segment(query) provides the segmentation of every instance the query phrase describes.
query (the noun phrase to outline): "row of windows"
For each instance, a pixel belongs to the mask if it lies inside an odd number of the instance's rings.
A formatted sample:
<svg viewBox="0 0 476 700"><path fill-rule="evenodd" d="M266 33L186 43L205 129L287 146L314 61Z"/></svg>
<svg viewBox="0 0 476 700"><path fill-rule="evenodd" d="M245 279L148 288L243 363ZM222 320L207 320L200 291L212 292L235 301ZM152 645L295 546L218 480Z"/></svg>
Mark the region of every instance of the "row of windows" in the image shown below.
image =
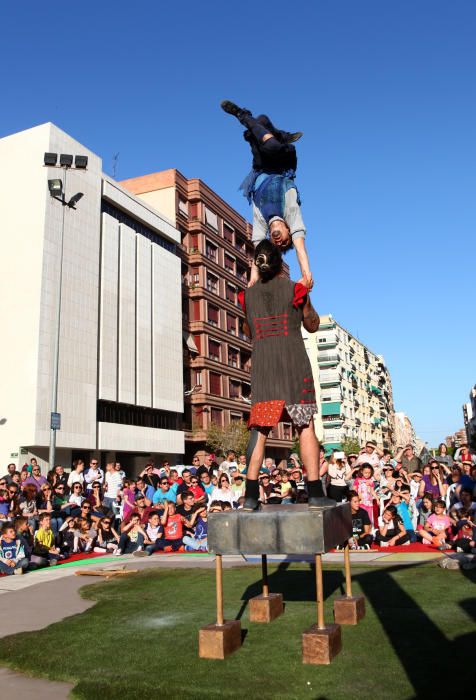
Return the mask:
<svg viewBox="0 0 476 700"><path fill-rule="evenodd" d="M155 231L143 224L105 200L102 200L101 207L101 211L110 215L120 223L125 224L139 234L142 235L172 253L177 254L176 245Z"/></svg>
<svg viewBox="0 0 476 700"><path fill-rule="evenodd" d="M178 413L138 406L98 400L97 403L97 421L102 422L145 427L174 430L181 430L182 414Z"/></svg>

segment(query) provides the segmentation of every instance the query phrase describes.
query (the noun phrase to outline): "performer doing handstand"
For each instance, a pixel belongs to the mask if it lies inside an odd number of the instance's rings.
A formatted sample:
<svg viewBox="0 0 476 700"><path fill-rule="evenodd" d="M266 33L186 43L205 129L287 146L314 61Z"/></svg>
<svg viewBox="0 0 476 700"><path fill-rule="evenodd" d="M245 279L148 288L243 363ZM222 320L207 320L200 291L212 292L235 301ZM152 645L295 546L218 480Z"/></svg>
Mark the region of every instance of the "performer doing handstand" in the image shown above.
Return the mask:
<svg viewBox="0 0 476 700"><path fill-rule="evenodd" d="M301 323L308 332L317 332L319 325L319 316L312 306L306 288L300 283L294 283L282 275L282 258L280 250L266 238L257 245L254 258L259 277L258 282L238 296L246 317L243 329L252 339L252 369L251 380L252 408L248 425L251 430L247 459L248 466L244 510L257 510L259 495L258 474L264 458L266 440L271 429L284 419L292 422L299 432L301 456L307 470L308 504L312 508L336 505L335 501L325 498L319 475L319 444L315 435L313 416L318 411L312 372L301 333Z"/></svg>
<svg viewBox="0 0 476 700"><path fill-rule="evenodd" d="M296 149L292 144L302 136L301 132L290 133L277 129L266 115L261 115L254 119L250 111L241 108L229 101L222 101L221 106L224 111L235 116L246 129L243 136L250 144L253 157L252 170L240 187L253 207L253 232L252 239L255 246L266 237L268 230L272 241L284 252L294 245L302 275L301 281L311 290L313 283L305 242L306 231L301 212L299 195L295 182L297 163ZM259 276L255 264L251 269L250 287L258 280Z"/></svg>

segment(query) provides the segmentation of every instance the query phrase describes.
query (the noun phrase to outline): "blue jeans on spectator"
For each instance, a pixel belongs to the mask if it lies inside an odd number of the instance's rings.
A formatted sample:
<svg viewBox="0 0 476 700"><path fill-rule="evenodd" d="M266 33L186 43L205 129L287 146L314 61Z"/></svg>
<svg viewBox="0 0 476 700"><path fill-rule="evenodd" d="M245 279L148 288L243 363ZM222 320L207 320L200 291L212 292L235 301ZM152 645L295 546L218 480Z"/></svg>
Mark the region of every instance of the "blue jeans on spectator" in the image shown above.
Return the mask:
<svg viewBox="0 0 476 700"><path fill-rule="evenodd" d="M163 550L163 546L164 547L162 538L158 538L154 543L144 546L144 550L149 556L153 554L154 552Z"/></svg>
<svg viewBox="0 0 476 700"><path fill-rule="evenodd" d="M138 532L137 541L132 543L129 536L127 533L122 533L120 537L118 548L123 554L127 554L136 551L138 547L142 547L144 542L144 538L142 534Z"/></svg>
<svg viewBox="0 0 476 700"><path fill-rule="evenodd" d="M26 558L24 558L15 563L15 567L11 567L4 563L0 561L0 573L9 575L14 574L14 571L18 569L26 570L29 564L29 560Z"/></svg>

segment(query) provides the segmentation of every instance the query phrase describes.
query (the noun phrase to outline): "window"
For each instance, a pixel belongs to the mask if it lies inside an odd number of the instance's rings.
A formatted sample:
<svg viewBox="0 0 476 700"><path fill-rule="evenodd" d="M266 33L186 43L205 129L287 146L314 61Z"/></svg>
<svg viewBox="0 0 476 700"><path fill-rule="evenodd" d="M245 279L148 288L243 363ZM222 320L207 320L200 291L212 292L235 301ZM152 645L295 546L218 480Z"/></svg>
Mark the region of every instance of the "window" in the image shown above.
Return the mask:
<svg viewBox="0 0 476 700"><path fill-rule="evenodd" d="M190 202L189 205L189 211L191 220L195 220L199 219L200 213L199 207L200 207L199 203L197 202Z"/></svg>
<svg viewBox="0 0 476 700"><path fill-rule="evenodd" d="M221 426L223 423L222 417L223 413L224 412L220 409L215 408L211 408L211 422L217 425Z"/></svg>
<svg viewBox="0 0 476 700"><path fill-rule="evenodd" d="M202 386L202 375L201 370L195 370L193 371L194 381L194 385Z"/></svg>
<svg viewBox="0 0 476 700"><path fill-rule="evenodd" d="M206 257L215 262L217 262L218 258L217 251L217 247L211 244L210 242L206 241Z"/></svg>
<svg viewBox="0 0 476 700"><path fill-rule="evenodd" d="M235 270L235 260L230 256L226 254L225 253L224 260L224 265L225 269L233 274L234 274Z"/></svg>
<svg viewBox="0 0 476 700"><path fill-rule="evenodd" d="M251 355L247 353L243 352L241 354L241 366L244 371L249 372L250 372L251 366Z"/></svg>
<svg viewBox="0 0 476 700"><path fill-rule="evenodd" d="M228 365L237 368L239 367L239 351L234 348L229 347L228 352Z"/></svg>
<svg viewBox="0 0 476 700"><path fill-rule="evenodd" d="M213 275L209 272L207 272L207 290L215 294L218 294L218 285L219 281L218 278Z"/></svg>
<svg viewBox="0 0 476 700"><path fill-rule="evenodd" d="M236 289L232 285L228 284L226 286L226 300L234 304L236 303Z"/></svg>
<svg viewBox="0 0 476 700"><path fill-rule="evenodd" d="M188 252L191 254L196 253L199 251L198 244L198 235L194 234L196 235L191 235L189 239L189 247Z"/></svg>
<svg viewBox="0 0 476 700"><path fill-rule="evenodd" d="M219 323L219 309L216 307L210 304L208 304L208 323L216 327L218 327Z"/></svg>
<svg viewBox="0 0 476 700"><path fill-rule="evenodd" d="M241 391L240 392L241 386L240 382L232 380L229 380L229 397L232 398L239 398Z"/></svg>
<svg viewBox="0 0 476 700"><path fill-rule="evenodd" d="M209 358L215 361L220 361L220 354L221 344L218 342L211 339L208 340L209 354Z"/></svg>
<svg viewBox="0 0 476 700"><path fill-rule="evenodd" d="M241 422L242 420L242 415L240 414L230 413L230 420L232 423L235 422Z"/></svg>
<svg viewBox="0 0 476 700"><path fill-rule="evenodd" d="M292 438L292 428L291 424L285 423L283 423L283 436L285 440L291 440Z"/></svg>
<svg viewBox="0 0 476 700"><path fill-rule="evenodd" d="M224 223L223 226L223 233L225 240L232 244L233 246L234 238L234 230L228 224Z"/></svg>
<svg viewBox="0 0 476 700"><path fill-rule="evenodd" d="M242 282L246 284L247 282L247 274L245 268L241 267L242 266L237 265L237 269L236 274L237 278Z"/></svg>
<svg viewBox="0 0 476 700"><path fill-rule="evenodd" d="M246 249L246 246L245 241L241 238L237 236L236 235L236 240L235 247L236 249L243 253L245 253Z"/></svg>
<svg viewBox="0 0 476 700"><path fill-rule="evenodd" d="M228 313L227 316L227 333L231 334L232 335L236 335L236 328L237 318L234 316Z"/></svg>
<svg viewBox="0 0 476 700"><path fill-rule="evenodd" d="M213 372L209 372L209 380L210 394L221 396L222 395L221 390L221 375L217 373Z"/></svg>
<svg viewBox="0 0 476 700"><path fill-rule="evenodd" d="M189 286L193 288L199 285L199 268L197 267L192 267L191 269L190 267L189 278Z"/></svg>
<svg viewBox="0 0 476 700"><path fill-rule="evenodd" d="M218 230L218 216L207 207L205 207L205 223L209 226L216 231Z"/></svg>
<svg viewBox="0 0 476 700"><path fill-rule="evenodd" d="M323 337L318 339L318 343L326 343L326 339L327 338Z"/></svg>
<svg viewBox="0 0 476 700"><path fill-rule="evenodd" d="M178 206L178 210L180 214L186 218L188 218L188 202L179 198Z"/></svg>

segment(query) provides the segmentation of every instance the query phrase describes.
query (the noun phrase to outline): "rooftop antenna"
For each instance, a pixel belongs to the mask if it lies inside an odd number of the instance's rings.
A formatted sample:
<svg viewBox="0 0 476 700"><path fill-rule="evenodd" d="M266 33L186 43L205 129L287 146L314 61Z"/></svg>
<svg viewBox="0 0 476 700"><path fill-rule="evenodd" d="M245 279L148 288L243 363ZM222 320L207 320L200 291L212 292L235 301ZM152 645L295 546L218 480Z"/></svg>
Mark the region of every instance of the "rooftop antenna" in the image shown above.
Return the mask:
<svg viewBox="0 0 476 700"><path fill-rule="evenodd" d="M119 156L119 152L117 152L117 153L113 155L112 164L112 175L114 179L116 179L117 165Z"/></svg>

